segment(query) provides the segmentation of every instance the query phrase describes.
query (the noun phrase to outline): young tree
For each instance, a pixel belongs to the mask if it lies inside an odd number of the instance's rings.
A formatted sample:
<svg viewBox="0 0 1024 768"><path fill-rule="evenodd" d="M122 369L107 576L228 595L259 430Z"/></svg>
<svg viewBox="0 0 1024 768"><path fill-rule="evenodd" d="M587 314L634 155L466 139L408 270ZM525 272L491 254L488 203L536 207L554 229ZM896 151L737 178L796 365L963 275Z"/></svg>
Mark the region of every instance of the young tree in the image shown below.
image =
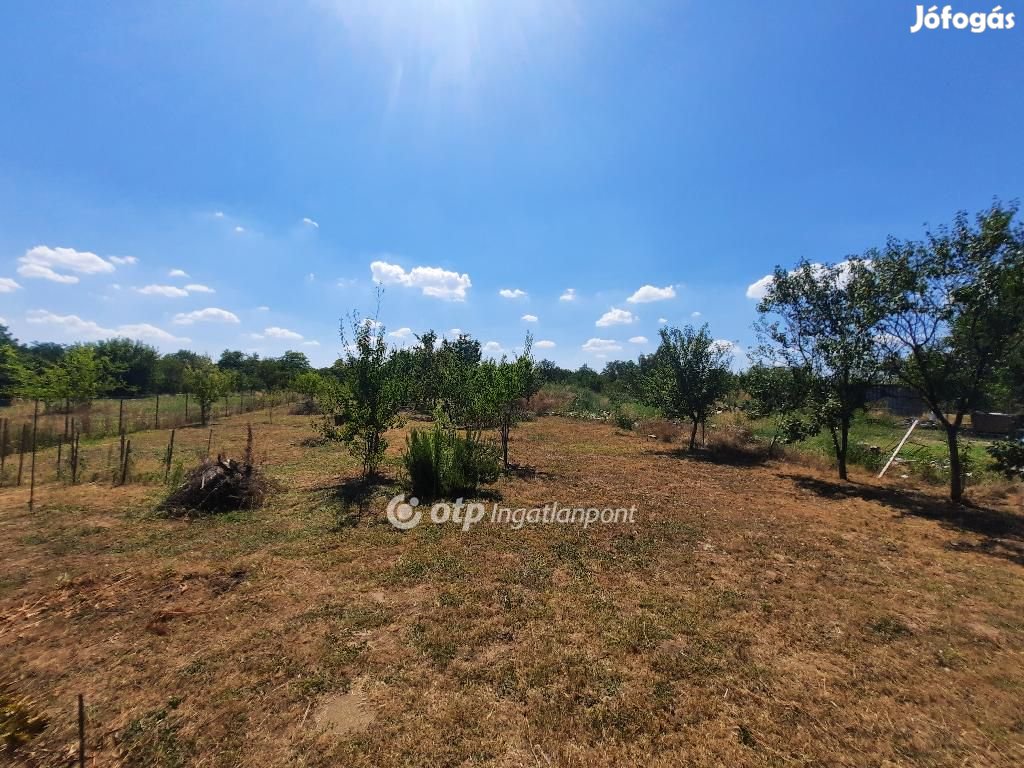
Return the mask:
<svg viewBox="0 0 1024 768"><path fill-rule="evenodd" d="M690 326L680 329L669 327L660 329L661 343L655 355L654 363L645 382L645 400L662 411L668 418L689 418L692 423L688 449L695 450L698 424L705 422L718 399L726 393L730 379L728 366L731 356L728 347L714 340L705 325L698 330Z"/></svg>
<svg viewBox="0 0 1024 768"><path fill-rule="evenodd" d="M768 451L769 457L773 456L776 445L780 442L787 443L796 442L817 433L821 427L814 415L808 412L806 406L810 399L811 385L810 377L806 369L754 364L742 377L743 387L750 398L744 405L744 410L754 419L773 418L774 430Z"/></svg>
<svg viewBox="0 0 1024 768"><path fill-rule="evenodd" d="M878 368L876 336L881 304L868 262L858 257L836 265L824 266L803 261L791 272L776 266L772 282L757 309L762 316L757 325L762 341L757 355L769 363L778 363L807 372L810 384L808 406L831 435L840 479L846 480L849 430L855 412L863 406L867 389L877 375Z"/></svg>
<svg viewBox="0 0 1024 768"><path fill-rule="evenodd" d="M385 432L399 424L399 413L402 403L402 386L392 367L383 324L361 321L354 312L350 318L352 342L348 343L348 334L343 320L340 330L341 341L346 352L344 365L336 367L339 378L339 384L326 389L322 407L325 413L321 423L321 431L326 437L344 442L350 451L361 463L364 479L376 475L387 446Z"/></svg>
<svg viewBox="0 0 1024 768"><path fill-rule="evenodd" d="M201 424L205 427L208 423L212 405L230 391L233 376L228 372L221 370L207 358L201 358L198 362L187 364L183 373L183 383L185 391L193 396L200 406Z"/></svg>
<svg viewBox="0 0 1024 768"><path fill-rule="evenodd" d="M479 363L474 373L471 409L480 423L491 422L499 432L504 469L509 469L509 442L511 430L524 418L526 401L538 391L540 384L532 356L532 338L528 333L522 353L512 360L504 356L498 363L490 360Z"/></svg>
<svg viewBox="0 0 1024 768"><path fill-rule="evenodd" d="M1018 207L995 204L972 222L964 211L957 215L952 227L927 233L924 242L889 240L873 270L889 309L879 323L880 339L887 367L921 396L946 433L950 470L950 499L960 502L963 492L963 477L958 442L964 416L985 401L987 389L994 384L1024 343L1024 226L1013 222Z"/></svg>

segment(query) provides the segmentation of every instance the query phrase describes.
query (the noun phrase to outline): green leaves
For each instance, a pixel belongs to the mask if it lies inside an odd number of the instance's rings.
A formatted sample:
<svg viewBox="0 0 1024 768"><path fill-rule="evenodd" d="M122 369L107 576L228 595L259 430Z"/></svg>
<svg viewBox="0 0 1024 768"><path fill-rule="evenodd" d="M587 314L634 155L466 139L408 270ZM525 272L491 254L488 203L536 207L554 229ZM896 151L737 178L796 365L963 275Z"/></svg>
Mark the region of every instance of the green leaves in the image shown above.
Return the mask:
<svg viewBox="0 0 1024 768"><path fill-rule="evenodd" d="M717 402L728 391L730 383L729 363L732 355L727 347L713 339L706 324L697 330L690 326L680 329L669 327L660 330L661 343L655 354L651 369L646 376L643 388L646 402L660 409L668 418L686 418L696 423L706 420Z"/></svg>

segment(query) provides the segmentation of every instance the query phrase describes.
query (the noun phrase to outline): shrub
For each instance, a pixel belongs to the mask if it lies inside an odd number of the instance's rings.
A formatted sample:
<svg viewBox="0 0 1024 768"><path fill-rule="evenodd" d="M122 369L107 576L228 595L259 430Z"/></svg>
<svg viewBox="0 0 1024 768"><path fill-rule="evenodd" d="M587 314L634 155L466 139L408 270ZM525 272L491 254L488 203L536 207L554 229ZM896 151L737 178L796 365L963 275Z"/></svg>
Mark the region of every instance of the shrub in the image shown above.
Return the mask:
<svg viewBox="0 0 1024 768"><path fill-rule="evenodd" d="M47 727L47 719L37 712L34 703L27 699L16 695L11 683L5 680L0 680L0 755L14 753L19 747L23 746Z"/></svg>
<svg viewBox="0 0 1024 768"><path fill-rule="evenodd" d="M653 419L641 423L640 427L644 436L653 437L661 442L667 443L671 443L678 439L682 432L681 427L675 423L671 421L663 419Z"/></svg>
<svg viewBox="0 0 1024 768"><path fill-rule="evenodd" d="M411 493L424 501L464 494L473 494L482 484L495 482L500 474L501 455L495 445L480 440L477 435L471 433L464 437L460 435L436 421L431 431L413 429L407 439L407 449L403 459L408 476Z"/></svg>
<svg viewBox="0 0 1024 768"><path fill-rule="evenodd" d="M1011 479L1024 479L1024 439L1008 439L993 442L986 449L993 459L996 471Z"/></svg>
<svg viewBox="0 0 1024 768"><path fill-rule="evenodd" d="M546 385L531 397L526 406L527 410L538 416L549 415L563 411L573 400L574 395L563 387L558 387L551 385Z"/></svg>

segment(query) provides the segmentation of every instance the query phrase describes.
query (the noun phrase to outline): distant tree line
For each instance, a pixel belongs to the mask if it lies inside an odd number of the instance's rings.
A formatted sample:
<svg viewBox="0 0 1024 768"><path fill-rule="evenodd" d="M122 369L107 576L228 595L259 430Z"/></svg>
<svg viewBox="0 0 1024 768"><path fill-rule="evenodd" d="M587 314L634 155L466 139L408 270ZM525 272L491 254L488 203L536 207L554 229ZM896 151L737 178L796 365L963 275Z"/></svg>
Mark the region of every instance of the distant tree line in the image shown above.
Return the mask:
<svg viewBox="0 0 1024 768"><path fill-rule="evenodd" d="M100 397L123 398L185 393L194 395L205 424L212 403L229 392L250 392L273 393L289 389L297 377L312 370L309 360L303 352L288 351L279 357L265 357L226 349L216 362L205 356L185 349L163 355L155 348L142 342L125 338L114 338L91 343L64 345L47 342L18 343L6 326L0 325L0 398L29 398L61 406L82 405Z"/></svg>

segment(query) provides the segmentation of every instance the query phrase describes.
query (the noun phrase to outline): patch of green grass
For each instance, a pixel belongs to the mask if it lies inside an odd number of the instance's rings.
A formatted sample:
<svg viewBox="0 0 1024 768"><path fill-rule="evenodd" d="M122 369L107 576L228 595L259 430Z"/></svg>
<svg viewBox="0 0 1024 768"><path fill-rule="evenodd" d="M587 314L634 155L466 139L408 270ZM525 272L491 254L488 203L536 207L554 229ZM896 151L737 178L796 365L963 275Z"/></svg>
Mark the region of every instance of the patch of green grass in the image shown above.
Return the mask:
<svg viewBox="0 0 1024 768"><path fill-rule="evenodd" d="M910 629L900 618L893 616L884 616L869 624L869 629L877 635L887 641L892 641L912 634Z"/></svg>
<svg viewBox="0 0 1024 768"><path fill-rule="evenodd" d="M167 708L152 711L131 721L120 733L118 740L122 755L132 765L160 766L158 768L183 768L191 763L194 752L192 744L179 736L180 725L172 714L175 705L169 704Z"/></svg>

